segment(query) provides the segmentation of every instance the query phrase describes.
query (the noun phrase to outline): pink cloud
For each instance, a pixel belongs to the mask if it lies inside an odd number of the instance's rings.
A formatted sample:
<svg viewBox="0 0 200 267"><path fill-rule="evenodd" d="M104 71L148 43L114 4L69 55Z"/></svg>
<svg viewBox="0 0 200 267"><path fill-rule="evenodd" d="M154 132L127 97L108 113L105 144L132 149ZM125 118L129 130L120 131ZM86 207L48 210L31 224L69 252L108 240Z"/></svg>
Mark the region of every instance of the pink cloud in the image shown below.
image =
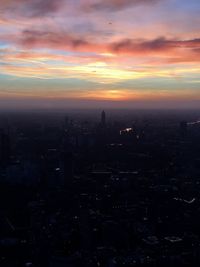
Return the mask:
<svg viewBox="0 0 200 267"><path fill-rule="evenodd" d="M0 11L6 15L5 13L8 12L10 16L11 15L22 15L26 17L31 16L41 16L54 12L58 11L62 6L64 2L64 0L58 0L60 1L52 0L5 0L1 0L0 7Z"/></svg>
<svg viewBox="0 0 200 267"><path fill-rule="evenodd" d="M67 51L82 52L92 52L97 54L110 53L116 56L132 56L141 58L154 56L159 58L166 62L170 63L177 62L186 62L193 61L197 62L200 57L200 38L188 40L171 39L160 38L149 40L121 39L123 40L108 42L96 42L90 38L87 38L87 36L81 36L59 31L55 32L48 31L26 30L19 35L14 36L12 35L4 36L4 40L5 39L14 43L21 47L28 49L37 48L44 48Z"/></svg>
<svg viewBox="0 0 200 267"><path fill-rule="evenodd" d="M110 11L117 11L130 7L132 7L140 5L150 5L158 3L164 1L162 0L108 0L110 1L104 0L90 1L86 0L83 5L83 9L86 11Z"/></svg>

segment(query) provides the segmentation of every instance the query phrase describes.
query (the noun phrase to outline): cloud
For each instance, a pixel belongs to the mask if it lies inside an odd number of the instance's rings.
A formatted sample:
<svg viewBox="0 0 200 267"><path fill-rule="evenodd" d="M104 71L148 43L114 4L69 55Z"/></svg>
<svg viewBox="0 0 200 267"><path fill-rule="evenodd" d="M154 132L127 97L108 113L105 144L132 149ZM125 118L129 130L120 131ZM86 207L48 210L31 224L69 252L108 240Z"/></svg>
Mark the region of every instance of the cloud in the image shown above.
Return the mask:
<svg viewBox="0 0 200 267"><path fill-rule="evenodd" d="M21 37L16 39L17 43L22 46L28 48L38 47L41 48L52 48L60 50L75 50L79 51L86 50L91 48L92 44L80 36L76 37L69 33L61 32L42 31L32 30L26 30L21 33Z"/></svg>
<svg viewBox="0 0 200 267"><path fill-rule="evenodd" d="M126 8L142 5L150 5L155 4L162 1L163 0L108 0L100 0L96 1L85 1L84 5L83 6L84 10L89 11L106 11L110 12L114 11L118 11L122 10Z"/></svg>
<svg viewBox="0 0 200 267"><path fill-rule="evenodd" d="M108 53L117 56L124 55L137 56L141 58L153 56L157 56L161 57L170 63L170 59L172 58L171 62L176 59L180 59L182 63L186 57L188 63L189 57L193 61L199 59L200 43L200 38L186 40L159 38L150 40L124 39L118 41L112 42L95 42L95 40L87 37L88 36L75 35L68 33L60 31L51 31L26 30L22 32L21 31L21 35L13 36L4 36L4 38L22 47L27 49L38 48L44 48L67 51L78 52L92 52L97 54Z"/></svg>
<svg viewBox="0 0 200 267"><path fill-rule="evenodd" d="M20 41L22 45L29 46L36 46L41 44L45 44L50 46L55 44L59 49L59 46L65 44L72 47L81 49L88 46L88 47L95 46L95 44L97 48L102 48L104 51L106 46L109 51L115 52L124 52L129 51L133 53L136 51L153 51L166 50L176 48L193 48L198 50L200 47L200 38L193 39L189 40L178 40L174 39L170 40L164 38L164 37L151 40L146 40L124 39L111 43L103 44L93 42L90 40L86 40L87 37L73 35L69 33L60 31L54 32L56 31L48 31L28 30L24 30L18 40Z"/></svg>
<svg viewBox="0 0 200 267"><path fill-rule="evenodd" d="M124 53L122 52L129 53L147 53L158 52L162 51L163 52L168 51L174 49L189 48L193 49L200 48L200 37L199 39L185 40L170 40L163 38L156 38L158 39L148 40L143 41L141 40L136 41L138 40L127 39L111 44L111 50L118 53Z"/></svg>
<svg viewBox="0 0 200 267"><path fill-rule="evenodd" d="M59 10L62 6L64 2L64 0L58 0L60 1L54 0L5 0L0 0L0 11L5 17L6 15L7 14L16 16L18 15L22 15L26 17L43 16L49 14L49 13L53 13Z"/></svg>

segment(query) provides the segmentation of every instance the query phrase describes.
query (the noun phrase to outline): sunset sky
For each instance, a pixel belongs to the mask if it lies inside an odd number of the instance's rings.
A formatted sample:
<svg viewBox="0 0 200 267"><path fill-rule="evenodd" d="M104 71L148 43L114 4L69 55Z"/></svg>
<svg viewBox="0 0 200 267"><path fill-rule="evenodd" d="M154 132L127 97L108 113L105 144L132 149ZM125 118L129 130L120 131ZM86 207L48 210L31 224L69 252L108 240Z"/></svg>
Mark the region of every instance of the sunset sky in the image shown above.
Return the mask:
<svg viewBox="0 0 200 267"><path fill-rule="evenodd" d="M0 0L0 107L94 107L98 106L115 107L167 107L171 108L180 107L200 107L200 0L61 0Z"/></svg>

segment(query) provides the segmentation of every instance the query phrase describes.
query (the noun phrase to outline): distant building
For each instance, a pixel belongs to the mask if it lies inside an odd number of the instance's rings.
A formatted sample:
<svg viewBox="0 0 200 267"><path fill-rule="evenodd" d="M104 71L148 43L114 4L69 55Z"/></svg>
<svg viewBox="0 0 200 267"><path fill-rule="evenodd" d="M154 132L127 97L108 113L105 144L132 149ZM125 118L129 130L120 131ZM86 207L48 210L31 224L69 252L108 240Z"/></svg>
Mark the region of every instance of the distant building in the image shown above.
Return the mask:
<svg viewBox="0 0 200 267"><path fill-rule="evenodd" d="M133 128L126 128L122 130L120 130L120 135L129 135L133 133L133 131L134 133Z"/></svg>

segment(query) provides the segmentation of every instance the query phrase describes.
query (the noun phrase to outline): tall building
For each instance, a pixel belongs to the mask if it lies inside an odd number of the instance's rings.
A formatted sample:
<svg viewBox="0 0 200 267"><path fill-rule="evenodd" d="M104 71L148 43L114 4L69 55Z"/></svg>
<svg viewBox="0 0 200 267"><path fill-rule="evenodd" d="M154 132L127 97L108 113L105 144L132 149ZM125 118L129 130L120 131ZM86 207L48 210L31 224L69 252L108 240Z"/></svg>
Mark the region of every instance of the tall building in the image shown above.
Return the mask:
<svg viewBox="0 0 200 267"><path fill-rule="evenodd" d="M106 125L106 115L104 109L101 114L101 125L104 126Z"/></svg>

